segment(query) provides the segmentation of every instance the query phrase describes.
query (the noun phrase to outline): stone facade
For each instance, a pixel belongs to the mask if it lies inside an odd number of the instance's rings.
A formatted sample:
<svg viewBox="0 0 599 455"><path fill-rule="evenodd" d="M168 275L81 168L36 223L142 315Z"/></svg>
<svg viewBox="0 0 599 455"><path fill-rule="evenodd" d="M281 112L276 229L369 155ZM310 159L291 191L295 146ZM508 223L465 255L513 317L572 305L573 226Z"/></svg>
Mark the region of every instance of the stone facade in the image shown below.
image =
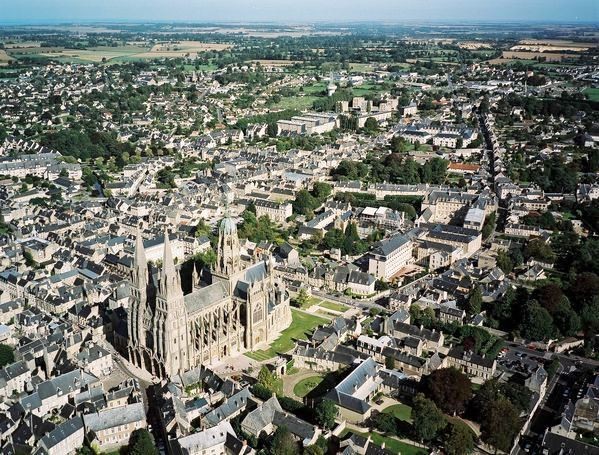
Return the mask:
<svg viewBox="0 0 599 455"><path fill-rule="evenodd" d="M289 296L283 281L275 276L272 257L252 264L242 263L236 225L232 219L227 217L220 224L217 251L217 262L211 276L210 284L201 288L194 269L192 281L193 290L188 295L183 293L179 271L175 268L168 235L165 235L162 269L158 271L148 266L140 236L137 240L133 266L130 274L131 292L130 311L128 317L128 352L132 362L159 377L169 377L200 365L204 365L249 350L273 340L291 323Z"/></svg>

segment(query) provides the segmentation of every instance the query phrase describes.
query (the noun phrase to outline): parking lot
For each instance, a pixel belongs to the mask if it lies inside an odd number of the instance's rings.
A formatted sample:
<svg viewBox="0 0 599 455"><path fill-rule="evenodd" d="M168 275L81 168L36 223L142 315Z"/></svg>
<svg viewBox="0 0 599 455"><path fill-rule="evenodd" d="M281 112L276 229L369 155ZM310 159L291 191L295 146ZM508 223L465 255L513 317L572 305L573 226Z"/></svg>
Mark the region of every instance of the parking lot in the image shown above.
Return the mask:
<svg viewBox="0 0 599 455"><path fill-rule="evenodd" d="M513 374L518 373L527 376L532 372L537 370L539 366L545 365L549 360L541 352L537 353L533 351L534 355L514 349L515 348L506 347L500 354L497 362L500 369L505 372Z"/></svg>

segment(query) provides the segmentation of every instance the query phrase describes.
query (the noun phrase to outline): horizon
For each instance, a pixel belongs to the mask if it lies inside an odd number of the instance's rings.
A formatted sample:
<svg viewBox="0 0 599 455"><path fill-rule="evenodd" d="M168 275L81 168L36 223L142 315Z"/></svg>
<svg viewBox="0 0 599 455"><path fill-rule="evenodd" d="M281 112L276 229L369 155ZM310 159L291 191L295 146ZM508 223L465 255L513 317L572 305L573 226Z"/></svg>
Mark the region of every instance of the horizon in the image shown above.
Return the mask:
<svg viewBox="0 0 599 455"><path fill-rule="evenodd" d="M306 0L299 2L268 0L230 0L224 3L213 0L105 0L100 3L91 1L83 3L78 0L20 0L17 4L9 0L0 0L3 16L0 20L1 25L39 25L113 23L266 23L277 24L286 23L290 25L318 23L340 24L361 23L383 23L391 25L410 23L504 23L599 24L599 5L593 0L500 0L491 3L472 0L372 0L367 3L356 0L330 0L324 4L318 0Z"/></svg>

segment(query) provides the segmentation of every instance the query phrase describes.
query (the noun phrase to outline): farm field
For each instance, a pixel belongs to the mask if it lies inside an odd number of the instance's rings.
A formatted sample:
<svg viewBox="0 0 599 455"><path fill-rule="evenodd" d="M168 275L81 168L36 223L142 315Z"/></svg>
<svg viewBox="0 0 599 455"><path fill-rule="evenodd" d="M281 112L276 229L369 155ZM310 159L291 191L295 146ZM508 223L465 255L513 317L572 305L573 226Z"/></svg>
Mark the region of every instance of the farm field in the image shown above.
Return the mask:
<svg viewBox="0 0 599 455"><path fill-rule="evenodd" d="M286 60L269 60L260 59L256 60L251 60L250 63L258 63L263 66L279 66L283 67L287 66L291 66L297 63L303 63L302 61Z"/></svg>
<svg viewBox="0 0 599 455"><path fill-rule="evenodd" d="M292 322L290 326L282 332L280 336L272 343L268 349L254 351L246 353L246 356L257 361L263 361L274 357L279 353L286 352L292 349L297 339L307 339L308 333L318 326L330 322L327 319L306 313L302 311L292 308Z"/></svg>
<svg viewBox="0 0 599 455"><path fill-rule="evenodd" d="M12 59L6 52L5 50L0 49L0 65L3 64L5 64L11 61Z"/></svg>
<svg viewBox="0 0 599 455"><path fill-rule="evenodd" d="M111 63L151 59L185 57L190 55L208 51L219 51L229 49L232 45L217 43L206 43L198 41L179 41L172 43L155 45L151 48L132 44L116 47L101 46L84 49L68 49L60 47L18 47L8 48L7 57L19 58L23 57L32 58L45 58L52 59L62 62L85 63L97 63L104 62ZM0 53L0 63L2 58Z"/></svg>

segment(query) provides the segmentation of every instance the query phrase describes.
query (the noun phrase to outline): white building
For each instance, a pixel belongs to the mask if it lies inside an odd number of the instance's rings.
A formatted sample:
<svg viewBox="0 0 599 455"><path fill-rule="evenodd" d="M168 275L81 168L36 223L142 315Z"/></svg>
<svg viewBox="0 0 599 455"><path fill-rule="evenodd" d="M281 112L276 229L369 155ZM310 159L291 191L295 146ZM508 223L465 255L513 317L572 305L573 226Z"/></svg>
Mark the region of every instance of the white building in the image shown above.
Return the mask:
<svg viewBox="0 0 599 455"><path fill-rule="evenodd" d="M413 244L411 239L402 234L398 234L390 238L379 242L373 250L369 259L369 273L380 279L388 279L392 277L403 267L412 262L412 254Z"/></svg>

